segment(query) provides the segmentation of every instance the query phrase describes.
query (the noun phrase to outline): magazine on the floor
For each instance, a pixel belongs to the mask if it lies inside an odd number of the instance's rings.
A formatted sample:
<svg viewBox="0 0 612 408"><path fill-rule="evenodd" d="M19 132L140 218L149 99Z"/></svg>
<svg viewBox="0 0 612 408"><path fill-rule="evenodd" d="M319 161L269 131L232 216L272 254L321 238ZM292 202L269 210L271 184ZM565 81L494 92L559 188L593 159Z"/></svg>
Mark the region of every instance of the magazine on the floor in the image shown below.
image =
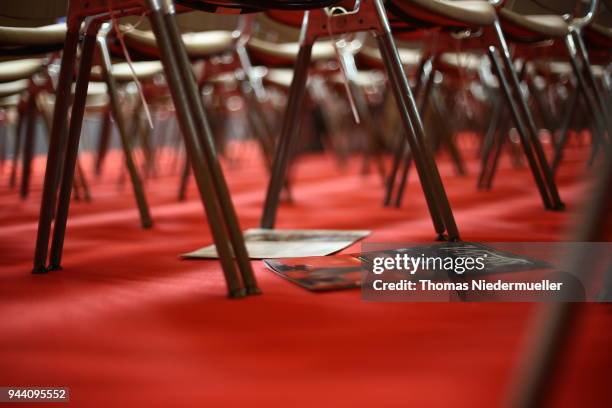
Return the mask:
<svg viewBox="0 0 612 408"><path fill-rule="evenodd" d="M248 253L251 259L291 258L301 257L324 256L336 253L343 249L368 236L371 232L367 230L291 230L269 229L249 229L244 232L244 238ZM214 244L182 255L185 258L219 258Z"/></svg>
<svg viewBox="0 0 612 408"><path fill-rule="evenodd" d="M383 256L390 257L407 254L416 257L420 256L465 257L475 253L479 255L486 254L488 261L486 270L478 273L485 274L508 273L541 269L548 269L552 267L549 263L536 259L503 251L478 243L462 242L458 243L441 243L429 245L424 245L334 256L321 256L279 259L263 259L269 269L286 279L302 287L312 291L324 291L359 288L365 271L364 266L372 262L374 258ZM426 279L448 279L448 272L440 270L419 271L419 277Z"/></svg>

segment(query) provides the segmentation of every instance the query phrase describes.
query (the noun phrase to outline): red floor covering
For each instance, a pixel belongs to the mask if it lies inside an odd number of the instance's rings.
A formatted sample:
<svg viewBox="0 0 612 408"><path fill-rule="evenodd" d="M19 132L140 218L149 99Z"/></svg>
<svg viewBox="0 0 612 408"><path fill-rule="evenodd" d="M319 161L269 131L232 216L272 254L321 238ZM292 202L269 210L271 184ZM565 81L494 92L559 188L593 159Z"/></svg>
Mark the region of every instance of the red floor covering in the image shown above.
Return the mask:
<svg viewBox="0 0 612 408"><path fill-rule="evenodd" d="M193 184L187 202L176 202L177 176L163 176L147 181L146 187L155 223L153 230L141 230L129 188L119 188L110 168L100 181L91 177L93 202L73 202L65 246L64 271L41 276L30 276L43 163L37 162L31 197L23 203L7 185L7 167L0 174L0 385L70 386L72 404L79 407L146 406L247 406L290 402L290 406L423 406L488 407L501 405L525 338L533 332L532 321L538 306L533 304L362 303L359 290L320 294L310 293L267 271L259 261L253 262L264 295L236 301L227 300L219 266L215 261L181 261L176 255L210 243L210 234ZM379 178L359 176L359 160L352 160L347 169L339 170L331 159L318 156L301 159L295 169L295 204L281 207L278 227L373 229L369 241L390 242L432 240L433 234L418 184L412 177L402 209L382 209ZM442 160L441 169L464 239L476 241L555 241L566 237L588 185L584 180L586 151L577 151L564 164L559 175L561 193L568 205L567 213L544 212L527 169L514 170L504 161L493 192L475 191L476 160L469 162L469 177L455 176L448 162ZM611 407L612 309L609 305L586 305L559 370L553 406ZM225 169L243 228L257 226L267 177L259 164L246 159Z"/></svg>

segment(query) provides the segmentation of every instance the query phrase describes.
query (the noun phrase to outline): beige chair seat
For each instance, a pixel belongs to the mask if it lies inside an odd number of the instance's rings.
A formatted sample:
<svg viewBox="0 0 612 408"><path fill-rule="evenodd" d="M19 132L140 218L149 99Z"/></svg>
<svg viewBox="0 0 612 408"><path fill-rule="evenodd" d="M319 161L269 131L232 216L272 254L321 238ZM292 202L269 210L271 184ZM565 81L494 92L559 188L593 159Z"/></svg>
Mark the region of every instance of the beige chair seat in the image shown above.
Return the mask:
<svg viewBox="0 0 612 408"><path fill-rule="evenodd" d="M268 69L266 75L264 76L264 80L269 83L277 86L285 88L289 88L292 82L294 73L292 69L276 68L272 69Z"/></svg>
<svg viewBox="0 0 612 408"><path fill-rule="evenodd" d="M232 31L209 31L193 33L188 33L182 34L183 41L187 52L190 57L205 57L225 52L232 49L234 38ZM124 37L127 43L133 45L156 49L157 47L156 40L154 35L151 31L129 30L124 33Z"/></svg>
<svg viewBox="0 0 612 408"><path fill-rule="evenodd" d="M27 79L21 79L15 81L0 83L0 97L15 95L20 93L24 91L28 88L29 80Z"/></svg>
<svg viewBox="0 0 612 408"><path fill-rule="evenodd" d="M105 83L101 82L90 82L88 86L88 92L86 100L86 107L90 109L95 109L106 106L108 102L107 88ZM41 104L41 107L49 112L52 112L55 102L55 93L44 93L39 94L39 100ZM73 84L72 89L73 95L77 85Z"/></svg>
<svg viewBox="0 0 612 408"><path fill-rule="evenodd" d="M64 43L67 30L67 25L64 23L32 28L14 27L6 27L0 26L0 45L5 46L38 46L60 44Z"/></svg>
<svg viewBox="0 0 612 408"><path fill-rule="evenodd" d="M206 79L206 83L212 84L215 85L230 85L236 83L236 76L234 72L223 72L219 74L218 74Z"/></svg>
<svg viewBox="0 0 612 408"><path fill-rule="evenodd" d="M502 9L500 12L500 16L502 20L539 35L547 37L560 38L566 36L570 30L568 24L560 15L524 15L516 13L506 9Z"/></svg>
<svg viewBox="0 0 612 408"><path fill-rule="evenodd" d="M296 60L300 46L298 42L280 43L276 43L253 37L249 40L248 45L249 50L258 54L274 58L287 62L293 62ZM318 41L313 45L311 61L318 61L335 58L335 51L333 43L330 41Z"/></svg>
<svg viewBox="0 0 612 408"><path fill-rule="evenodd" d="M90 82L88 86L88 90L86 102L86 106L89 108L93 108L105 106L108 102L107 87L105 83L101 82Z"/></svg>
<svg viewBox="0 0 612 408"><path fill-rule="evenodd" d="M418 49L404 48L398 48L398 52L403 65L409 67L417 67L421 60L421 53ZM378 63L383 64L382 57L378 48L376 47L364 47L360 50L360 54L367 59Z"/></svg>
<svg viewBox="0 0 612 408"><path fill-rule="evenodd" d="M542 72L548 72L555 75L564 76L573 76L574 74L573 68L569 62L561 61L538 61L534 64L538 70ZM605 68L600 65L591 65L592 73L593 71L594 76L599 78L604 76L605 72Z"/></svg>
<svg viewBox="0 0 612 408"><path fill-rule="evenodd" d="M5 108L9 108L16 107L19 103L20 99L20 95L13 95L5 97L0 97L0 107Z"/></svg>
<svg viewBox="0 0 612 408"><path fill-rule="evenodd" d="M384 84L385 80L385 75L381 71L373 70L371 71L358 71L353 79L356 85L360 87L364 87L376 85ZM337 73L332 77L332 81L337 84L342 85L344 84L344 77L342 73Z"/></svg>
<svg viewBox="0 0 612 408"><path fill-rule="evenodd" d="M137 79L142 80L151 78L163 72L163 67L160 61L139 61L132 63ZM133 74L128 63L118 63L112 65L112 74L116 81L123 82L128 82L133 80ZM93 67L91 72L93 81L103 81L102 70L100 66Z"/></svg>
<svg viewBox="0 0 612 408"><path fill-rule="evenodd" d="M22 79L26 79L30 77L41 69L43 61L42 59L33 58L31 59L23 59L10 61L0 62L0 82L7 82Z"/></svg>
<svg viewBox="0 0 612 408"><path fill-rule="evenodd" d="M462 0L458 1L440 0L393 0L392 3L402 11L415 17L427 21L431 21L442 24L453 22L469 25L485 26L493 24L496 19L496 9L485 0ZM434 17L440 17L440 21Z"/></svg>
<svg viewBox="0 0 612 408"><path fill-rule="evenodd" d="M483 56L471 53L443 53L439 59L440 64L445 65L449 67L471 71L478 71L483 64Z"/></svg>

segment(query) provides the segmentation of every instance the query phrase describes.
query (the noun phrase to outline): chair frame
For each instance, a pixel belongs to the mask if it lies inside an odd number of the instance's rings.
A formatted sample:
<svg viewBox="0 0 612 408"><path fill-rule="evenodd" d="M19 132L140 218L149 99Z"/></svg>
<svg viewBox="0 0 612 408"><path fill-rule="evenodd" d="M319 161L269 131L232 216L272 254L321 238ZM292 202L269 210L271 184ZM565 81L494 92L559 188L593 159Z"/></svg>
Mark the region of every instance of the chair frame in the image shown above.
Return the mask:
<svg viewBox="0 0 612 408"><path fill-rule="evenodd" d="M249 259L233 205L215 152L213 140L196 84L175 19L176 10L172 3L164 0L118 1L110 8L108 0L93 0L86 2L71 0L69 5L68 28L61 64L49 154L47 163L35 253L33 273L41 273L62 269L61 263L74 169L84 111L84 105L98 33L103 23L116 17L147 12L161 52L161 59L175 106L184 141L192 164L201 199L204 205L225 278L229 297L235 298L260 293ZM82 22L83 34L75 94L70 121L68 125L69 97ZM58 198L54 181L60 175L60 164L63 160L65 164ZM53 218L55 218L49 260L47 265L48 246ZM60 149L61 141L67 137L67 148L63 153Z"/></svg>
<svg viewBox="0 0 612 408"><path fill-rule="evenodd" d="M300 108L304 97L313 44L318 38L330 36L328 24L332 25L332 32L336 34L365 31L370 31L375 35L399 110L405 130L406 137L414 156L415 162L425 196L437 239L459 240L460 236L450 204L432 155L424 141L425 133L415 100L407 80L395 43L384 5L382 0L356 0L354 10L337 14L338 8L307 11L304 16L300 37L300 49L294 66L295 70L283 123L280 139L276 150L272 176L267 190L263 213L260 224L262 228L274 228L281 191L287 172L291 152L297 133Z"/></svg>

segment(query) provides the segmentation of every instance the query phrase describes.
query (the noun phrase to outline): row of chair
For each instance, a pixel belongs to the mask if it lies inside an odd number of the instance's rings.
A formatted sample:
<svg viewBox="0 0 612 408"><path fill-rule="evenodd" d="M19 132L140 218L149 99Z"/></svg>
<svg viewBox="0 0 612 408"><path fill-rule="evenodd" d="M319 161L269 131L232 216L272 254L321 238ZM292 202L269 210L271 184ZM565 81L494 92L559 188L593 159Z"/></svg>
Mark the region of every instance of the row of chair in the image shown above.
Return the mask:
<svg viewBox="0 0 612 408"><path fill-rule="evenodd" d="M437 239L460 240L460 232L435 161L435 151L448 151L459 174L466 172L452 128L440 122L433 135L427 134L423 119L435 115L441 119L460 102L444 100L465 92L469 82L475 86L464 106L482 110L485 123L480 140L481 168L479 187L490 188L502 150L508 146L517 163L526 160L546 210L564 209L555 178L577 110L590 114L592 162L610 141L610 70L612 43L609 2L479 1L417 0L292 1L150 0L47 1L32 14L24 2L1 6L0 47L7 61L0 63L0 106L19 111L11 180L16 184L18 155L22 153L21 196L28 196L38 111L48 126L48 149L34 264L35 274L60 269L71 194L88 195L88 182L78 157L84 115L99 104L103 122L98 140L97 171L101 171L113 123L117 130L125 165L144 229L152 226L141 170L134 156L134 135L147 128L139 119L130 124L124 108L129 99L137 119L149 110L139 97L176 115L186 153L181 173L181 197L191 174L196 182L232 298L259 292L218 157L221 141L212 128L218 118L204 101L207 86L222 88L228 81L236 82L270 177L261 222L262 228L274 228L283 190L289 197L291 188L287 175L305 115L305 100L333 132L343 128L329 103L331 93L344 99L352 117L363 124L364 169L372 159L385 179L385 204L401 205L410 165L415 164ZM553 118L540 93L562 90L568 94L553 101L564 106L561 124ZM388 114L390 105L396 105L393 132L386 132L376 122L376 115ZM547 126L554 152L549 160L539 129ZM286 109L273 104L275 88L285 96ZM387 173L382 154L393 151L392 169ZM143 147L149 165L156 160L152 149ZM510 128L515 128L517 139L509 138ZM59 18L66 22L48 24Z"/></svg>

